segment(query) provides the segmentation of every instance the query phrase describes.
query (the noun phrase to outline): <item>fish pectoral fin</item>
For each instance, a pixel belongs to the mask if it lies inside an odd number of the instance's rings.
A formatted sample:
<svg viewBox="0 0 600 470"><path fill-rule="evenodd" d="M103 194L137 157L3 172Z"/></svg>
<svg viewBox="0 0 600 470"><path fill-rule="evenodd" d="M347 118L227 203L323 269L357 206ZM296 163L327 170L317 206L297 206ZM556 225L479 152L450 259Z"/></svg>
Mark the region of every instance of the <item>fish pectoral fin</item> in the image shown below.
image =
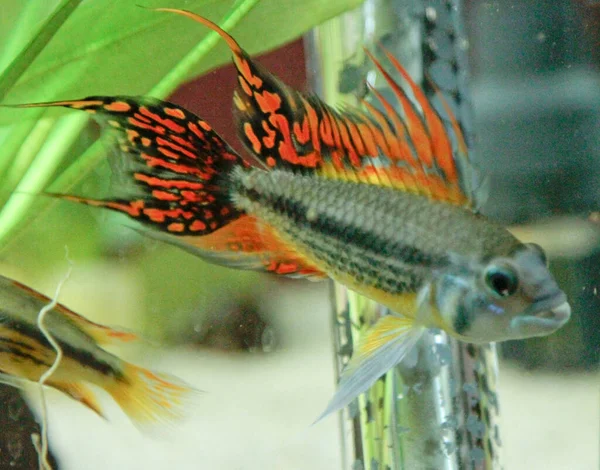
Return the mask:
<svg viewBox="0 0 600 470"><path fill-rule="evenodd" d="M54 308L63 315L77 327L83 331L88 335L96 342L101 345L127 342L131 342L140 339L137 335L131 332L121 329L110 327L95 323L59 304Z"/></svg>
<svg viewBox="0 0 600 470"><path fill-rule="evenodd" d="M168 424L185 417L192 405L196 402L196 398L200 391L190 386L181 380L171 375L153 372L149 370L126 362L123 369L124 378L112 381L103 387L112 397L138 428L143 431L149 430L152 425L159 425L164 429L169 428Z"/></svg>
<svg viewBox="0 0 600 470"><path fill-rule="evenodd" d="M402 360L413 347L421 336L425 328L414 324L414 319L393 315L389 315L380 319L360 340L351 359L343 371L338 385L338 389L325 410L317 420L317 422L330 414L343 408L362 393L369 389L379 378Z"/></svg>
<svg viewBox="0 0 600 470"><path fill-rule="evenodd" d="M45 382L45 384L54 388L66 394L75 400L78 401L93 411L99 416L103 418L106 418L103 412L94 392L87 386L83 384L75 382L70 382L54 381L50 379Z"/></svg>

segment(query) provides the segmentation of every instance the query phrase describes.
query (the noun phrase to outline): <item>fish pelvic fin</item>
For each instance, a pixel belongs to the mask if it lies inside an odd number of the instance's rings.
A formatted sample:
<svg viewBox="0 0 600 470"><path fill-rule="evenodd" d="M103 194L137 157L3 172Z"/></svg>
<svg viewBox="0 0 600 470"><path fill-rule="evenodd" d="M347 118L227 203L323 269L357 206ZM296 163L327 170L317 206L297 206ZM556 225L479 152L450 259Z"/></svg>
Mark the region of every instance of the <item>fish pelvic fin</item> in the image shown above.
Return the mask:
<svg viewBox="0 0 600 470"><path fill-rule="evenodd" d="M115 380L103 387L108 392L138 429L144 431L150 430L154 425L171 425L185 417L195 402L200 391L192 387L183 381L169 374L158 373L125 362L123 372L124 376L123 380Z"/></svg>
<svg viewBox="0 0 600 470"><path fill-rule="evenodd" d="M415 319L394 315L388 315L380 319L360 340L349 362L342 373L337 390L324 411L315 422L317 422L334 412L341 410L362 393L369 389L379 378L403 360L419 339L425 329L423 326L415 324Z"/></svg>
<svg viewBox="0 0 600 470"><path fill-rule="evenodd" d="M118 173L124 174L123 196L106 199L96 199L64 194L48 194L53 197L120 212L154 230L175 235L201 236L212 233L242 215L230 202L227 176L234 167L250 165L228 145L212 128L208 123L182 107L150 97L114 96L92 96L85 99L18 105L23 108L40 107L65 107L90 113L103 126L112 130L118 145Z"/></svg>

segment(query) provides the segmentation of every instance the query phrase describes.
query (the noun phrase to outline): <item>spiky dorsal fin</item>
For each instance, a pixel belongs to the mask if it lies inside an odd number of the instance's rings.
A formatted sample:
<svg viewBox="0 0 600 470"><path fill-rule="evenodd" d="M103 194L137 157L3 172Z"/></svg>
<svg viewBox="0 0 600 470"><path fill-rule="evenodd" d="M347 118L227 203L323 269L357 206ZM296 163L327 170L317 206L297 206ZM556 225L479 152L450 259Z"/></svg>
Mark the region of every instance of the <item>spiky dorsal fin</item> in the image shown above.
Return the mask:
<svg viewBox="0 0 600 470"><path fill-rule="evenodd" d="M353 109L335 110L316 97L306 95L290 88L253 60L228 33L209 20L186 10L158 9L189 17L212 29L222 36L233 53L233 60L238 72L238 82L234 96L234 107L239 136L249 150L269 168L288 168L297 171L316 171L323 176L392 187L396 189L425 195L433 199L464 205L471 204L471 195L462 188L455 159L466 157L466 149L462 135L453 115L449 112L450 122L458 143L458 155L454 155L450 138L442 121L423 93L396 59L389 52L384 51L396 72L408 83L420 112L415 107L402 88L372 54L367 53L386 80L400 104L404 117L400 116L387 99L377 91L373 91L385 112L380 111L368 102L364 102L365 110Z"/></svg>

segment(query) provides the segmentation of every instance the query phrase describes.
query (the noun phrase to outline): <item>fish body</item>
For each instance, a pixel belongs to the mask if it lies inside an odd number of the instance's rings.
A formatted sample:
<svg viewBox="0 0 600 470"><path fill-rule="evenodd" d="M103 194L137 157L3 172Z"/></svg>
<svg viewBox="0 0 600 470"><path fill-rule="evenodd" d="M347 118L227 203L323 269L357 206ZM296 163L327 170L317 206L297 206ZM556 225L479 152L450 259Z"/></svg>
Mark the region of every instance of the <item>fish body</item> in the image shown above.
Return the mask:
<svg viewBox="0 0 600 470"><path fill-rule="evenodd" d="M96 385L109 393L136 425L143 427L158 422L172 420L183 414L185 404L194 393L193 389L174 377L156 373L129 363L103 349L102 344L136 341L137 337L132 333L118 330L94 323L71 311L60 303L44 316L44 325L64 353L54 373L46 380L46 384L65 393L102 416L102 410L88 384ZM50 303L50 299L36 291L16 281L0 276L0 381L18 386L23 380L37 382L52 366L56 358L56 352L38 325L38 316L41 309Z"/></svg>
<svg viewBox="0 0 600 470"><path fill-rule="evenodd" d="M331 278L389 307L396 313L381 318L360 340L343 373L337 391L323 415L342 408L405 357L426 327L439 327L461 340L478 343L546 335L563 326L570 316L570 306L548 270L542 248L521 243L504 228L476 213L470 166L462 132L448 104L440 97L449 122L447 126L419 87L391 54L384 50L383 55L392 66L389 72L372 53L366 51L398 101L401 113L376 89L370 90L380 106L363 100L363 109L334 109L317 98L291 89L250 58L231 36L207 19L185 10L157 9L186 16L218 32L230 47L239 76L233 98L235 123L249 154L239 155L205 121L177 105L145 97L89 97L84 99L22 106L63 106L89 112L116 131L121 150L131 164L129 175L137 194L101 200L69 195L53 195L60 198L124 213L148 226L148 235L173 243L209 261L234 268L262 270L288 276L315 279ZM402 77L414 100L392 76L392 72Z"/></svg>
<svg viewBox="0 0 600 470"><path fill-rule="evenodd" d="M232 176L232 198L237 208L253 215L277 229L278 234L289 244L293 245L307 260L318 266L331 277L376 300L395 311L400 311L394 299L407 294L414 294L431 279L434 270L441 270L451 262L448 252L463 256L487 257L495 253L506 254L519 243L507 230L463 208L433 201L425 197L384 187L315 177L284 170L239 169ZM403 309L405 316L414 313Z"/></svg>

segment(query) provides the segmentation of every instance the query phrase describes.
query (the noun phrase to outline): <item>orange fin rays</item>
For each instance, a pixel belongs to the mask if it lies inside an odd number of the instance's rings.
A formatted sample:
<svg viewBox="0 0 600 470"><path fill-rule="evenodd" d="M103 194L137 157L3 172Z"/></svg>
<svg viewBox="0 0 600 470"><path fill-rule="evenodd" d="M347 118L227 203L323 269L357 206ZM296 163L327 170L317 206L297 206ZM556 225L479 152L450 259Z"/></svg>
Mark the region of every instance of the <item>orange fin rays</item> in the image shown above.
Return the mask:
<svg viewBox="0 0 600 470"><path fill-rule="evenodd" d="M50 386L64 393L85 406L94 412L99 416L103 418L106 418L94 392L87 386L81 383L73 382L63 382L50 379L46 381L46 385Z"/></svg>
<svg viewBox="0 0 600 470"><path fill-rule="evenodd" d="M188 10L171 8L151 8L153 11L174 13L191 19L206 26L220 35L224 39L231 50L236 54L242 54L243 51L235 39L215 23L210 20Z"/></svg>
<svg viewBox="0 0 600 470"><path fill-rule="evenodd" d="M303 278L311 280L319 280L327 278L326 274L310 261L292 247L288 245L276 234L274 230L259 222L255 217L246 215L213 233L204 237L160 238L165 242L177 245L184 249L213 263L232 268L264 271L288 277Z"/></svg>
<svg viewBox="0 0 600 470"><path fill-rule="evenodd" d="M336 110L315 97L306 95L290 88L253 60L230 35L213 22L185 10L159 9L191 18L217 32L231 49L238 72L238 81L234 95L234 108L238 134L247 149L269 168L282 168L306 172L317 171L321 176L371 184L380 184L393 187L399 190L418 193L434 199L462 205L469 201L458 183L458 175L449 138L441 120L423 93L397 61L385 50L393 66L407 82L421 111L417 110L414 104L377 59L367 52L400 102L404 115L402 119L380 92L374 91L386 114L365 103L366 111L356 109ZM453 126L454 133L459 130L458 126Z"/></svg>
<svg viewBox="0 0 600 470"><path fill-rule="evenodd" d="M408 83L418 103L421 107L424 119L427 125L432 149L435 160L444 173L446 178L453 183L457 182L458 175L454 164L451 144L443 124L437 113L433 108L422 90L416 84L394 56L382 47L383 51L394 67ZM458 134L462 137L462 132Z"/></svg>
<svg viewBox="0 0 600 470"><path fill-rule="evenodd" d="M176 377L169 374L158 373L125 362L123 371L126 381L114 381L110 384L106 384L103 388L108 392L137 427L143 431L147 431L156 429L159 433L164 431L164 425L168 427L174 423L186 417L195 404L198 396L201 392Z"/></svg>

